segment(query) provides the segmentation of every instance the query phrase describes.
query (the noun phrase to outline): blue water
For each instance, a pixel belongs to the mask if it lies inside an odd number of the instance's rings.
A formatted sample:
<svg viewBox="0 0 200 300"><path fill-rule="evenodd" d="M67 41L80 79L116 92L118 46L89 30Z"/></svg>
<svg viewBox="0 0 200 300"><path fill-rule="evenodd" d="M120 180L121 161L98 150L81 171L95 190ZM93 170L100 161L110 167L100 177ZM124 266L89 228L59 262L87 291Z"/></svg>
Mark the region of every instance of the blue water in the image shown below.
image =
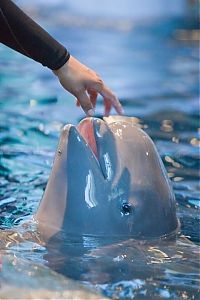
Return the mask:
<svg viewBox="0 0 200 300"><path fill-rule="evenodd" d="M86 285L98 290L113 299L177 299L199 299L199 209L200 205L199 188L199 94L198 71L198 45L195 41L179 39L178 30L192 25L179 20L163 20L143 25L130 26L125 30L119 26L95 24L91 26L62 22L55 23L50 17L39 20L53 35L66 45L72 54L100 73L104 80L118 95L124 107L126 115L136 117L143 128L153 139L166 167L176 195L178 215L181 222L181 235L185 235L193 244L180 238L175 242L167 243L163 242L141 243L131 240L123 244L113 241L102 241L84 238L80 241L66 240L61 241L62 249L46 248L38 244L25 241L17 246L8 244L8 251L26 259L47 265L64 275L80 281ZM2 230L14 230L21 233L21 224L26 222L36 211L48 178L60 130L65 123L77 124L84 115L79 108L75 107L73 97L63 91L51 72L0 44L0 158L0 225ZM100 117L104 108L100 98L95 114Z"/></svg>

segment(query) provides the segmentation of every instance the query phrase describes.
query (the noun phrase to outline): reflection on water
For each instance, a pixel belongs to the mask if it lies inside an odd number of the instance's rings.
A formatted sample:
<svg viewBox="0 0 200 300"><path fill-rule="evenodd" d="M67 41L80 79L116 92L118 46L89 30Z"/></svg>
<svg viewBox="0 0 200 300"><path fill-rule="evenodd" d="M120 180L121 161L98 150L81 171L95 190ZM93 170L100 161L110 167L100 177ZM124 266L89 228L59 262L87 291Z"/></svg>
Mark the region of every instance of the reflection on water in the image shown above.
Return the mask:
<svg viewBox="0 0 200 300"><path fill-rule="evenodd" d="M44 245L37 234L33 232L33 228L27 226L18 228L19 233L7 232L1 234L1 248L4 254L15 253L16 260L15 264L18 269L24 261L25 266L28 259L30 267L31 264L37 264L39 269L44 265L68 278L74 279L80 282L87 287L94 289L113 299L130 299L142 296L146 299L198 299L199 291L199 269L200 265L199 256L199 247L180 235L177 240L172 239L168 239L149 241L138 241L130 239L124 241L111 238L101 238L92 236L74 237L68 237L64 235L60 235L55 239L46 245ZM49 281L51 280L51 273L46 275ZM36 281L34 272L31 276ZM3 265L5 276L6 276L5 266ZM56 284L59 284L58 278Z"/></svg>
<svg viewBox="0 0 200 300"><path fill-rule="evenodd" d="M154 140L172 181L177 199L178 213L182 225L181 230L194 244L179 239L175 242L148 244L131 241L122 244L109 240L107 244L113 242L113 246L105 246L105 241L71 241L67 244L61 244L59 249L47 248L37 239L28 233L33 231L29 228L22 230L21 226L36 210L48 178L61 126L66 123L77 123L83 116L75 106L71 97L60 89L56 81L48 70L43 70L40 66L0 45L0 140L1 144L0 153L1 160L0 169L1 188L0 193L0 224L2 229L17 231L23 237L4 236L1 241L4 252L15 253L15 255L42 264L47 264L52 268L70 277L80 280L86 284L98 289L106 295L115 299L130 299L137 296L146 299L198 299L198 278L199 208L200 204L199 193L199 175L198 70L198 49L194 41L183 43L174 38L182 24L176 20L150 25L131 28L127 31L100 28L74 28L63 24L59 28L50 22L46 25L70 50L76 56L99 72L105 80L120 96L127 115L136 117L138 122ZM103 104L99 101L96 114L101 115ZM63 256L63 248L67 252Z"/></svg>

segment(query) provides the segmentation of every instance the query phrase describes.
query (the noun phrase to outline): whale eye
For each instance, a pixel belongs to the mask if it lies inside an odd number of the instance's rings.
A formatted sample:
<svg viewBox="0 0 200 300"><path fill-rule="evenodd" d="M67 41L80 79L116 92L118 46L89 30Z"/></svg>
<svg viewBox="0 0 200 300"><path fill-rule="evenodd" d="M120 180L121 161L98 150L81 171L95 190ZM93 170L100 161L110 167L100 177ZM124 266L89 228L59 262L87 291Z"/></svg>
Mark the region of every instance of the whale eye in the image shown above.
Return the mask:
<svg viewBox="0 0 200 300"><path fill-rule="evenodd" d="M133 209L131 205L127 203L124 203L122 206L121 210L124 215L129 215L132 211Z"/></svg>

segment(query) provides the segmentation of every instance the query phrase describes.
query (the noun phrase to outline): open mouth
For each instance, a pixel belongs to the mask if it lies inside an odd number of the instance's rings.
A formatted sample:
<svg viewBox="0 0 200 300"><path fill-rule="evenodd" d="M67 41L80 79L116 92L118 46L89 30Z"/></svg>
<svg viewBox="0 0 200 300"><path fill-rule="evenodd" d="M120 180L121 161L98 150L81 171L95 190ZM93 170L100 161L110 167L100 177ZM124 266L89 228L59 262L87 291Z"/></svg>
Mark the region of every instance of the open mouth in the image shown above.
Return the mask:
<svg viewBox="0 0 200 300"><path fill-rule="evenodd" d="M94 127L93 118L88 118L86 119L85 119L76 126L76 128L81 136L82 136L92 151L95 156L98 161L99 159L98 150L97 146L97 142L95 136L95 131Z"/></svg>
<svg viewBox="0 0 200 300"><path fill-rule="evenodd" d="M92 152L94 157L98 163L101 172L105 179L110 179L114 174L117 161L115 134L113 132L110 128L110 124L113 122L110 119L110 117L102 119L95 118L87 118L81 121L76 127L76 129L85 142Z"/></svg>

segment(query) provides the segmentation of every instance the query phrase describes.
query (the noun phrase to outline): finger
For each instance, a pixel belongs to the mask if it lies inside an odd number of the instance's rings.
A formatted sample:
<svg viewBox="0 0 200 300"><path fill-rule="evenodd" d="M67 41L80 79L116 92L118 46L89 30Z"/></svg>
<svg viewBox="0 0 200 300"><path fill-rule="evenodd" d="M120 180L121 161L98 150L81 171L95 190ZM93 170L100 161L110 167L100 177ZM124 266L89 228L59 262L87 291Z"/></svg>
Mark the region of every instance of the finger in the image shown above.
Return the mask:
<svg viewBox="0 0 200 300"><path fill-rule="evenodd" d="M94 109L96 105L97 97L98 93L96 91L88 90L88 93L90 97L90 100L93 106Z"/></svg>
<svg viewBox="0 0 200 300"><path fill-rule="evenodd" d="M86 91L82 90L84 91L79 92L79 94L77 96L78 101L80 104L85 113L89 116L93 116L94 115L94 111L93 106L88 95L87 95Z"/></svg>
<svg viewBox="0 0 200 300"><path fill-rule="evenodd" d="M106 98L104 98L104 109L105 107L104 113L106 117L108 117L110 113L112 105L110 101Z"/></svg>
<svg viewBox="0 0 200 300"><path fill-rule="evenodd" d="M125 114L124 113L124 111L120 102L118 98L114 95L112 91L104 85L101 91L98 92L103 96L104 99L108 99L110 100L113 107L115 108L116 112L120 114L121 115Z"/></svg>

